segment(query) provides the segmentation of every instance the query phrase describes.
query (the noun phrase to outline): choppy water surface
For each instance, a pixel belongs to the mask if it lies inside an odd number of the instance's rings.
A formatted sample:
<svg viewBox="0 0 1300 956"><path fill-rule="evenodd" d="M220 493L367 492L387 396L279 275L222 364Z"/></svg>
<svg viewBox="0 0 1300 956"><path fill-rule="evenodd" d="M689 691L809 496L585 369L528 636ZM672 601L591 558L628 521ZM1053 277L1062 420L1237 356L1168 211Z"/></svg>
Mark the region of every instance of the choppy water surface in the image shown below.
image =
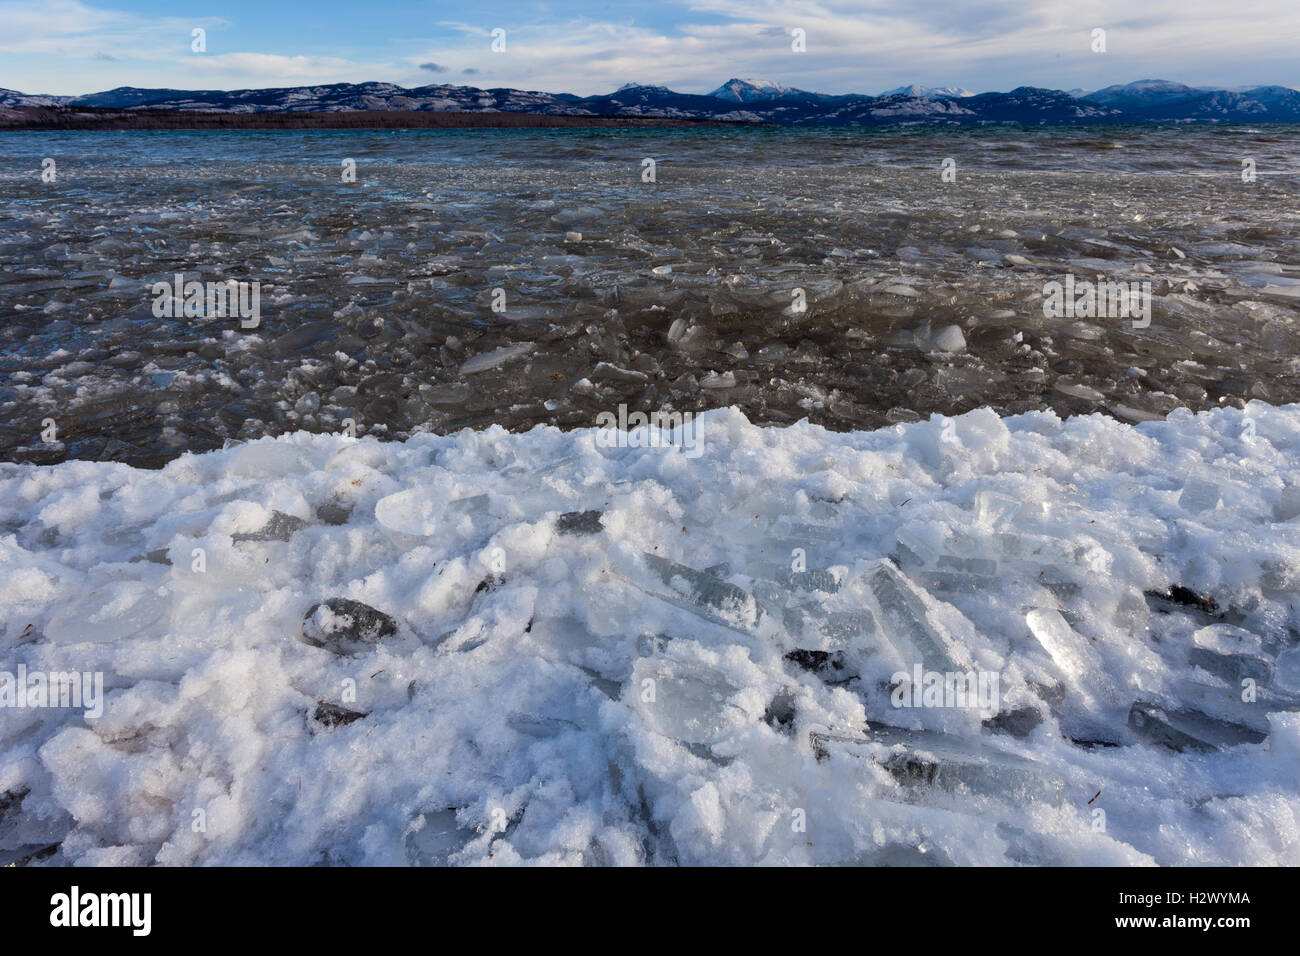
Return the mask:
<svg viewBox="0 0 1300 956"><path fill-rule="evenodd" d="M987 405L1005 414L1050 407L1062 415L1101 410L1129 422L1166 415L1172 408L1300 400L1300 168L1297 127L920 131L659 130L0 133L0 459L51 462L74 456L151 465L238 439L295 430L336 431L351 417L361 432L391 436L496 424L592 426L601 411L742 407L751 420L780 424L806 417L836 429L862 428ZM261 326L247 331L236 318L155 318L150 284L179 274L195 280L261 282ZM1152 283L1151 326L1116 318L1044 318L1043 285L1066 275ZM356 159L356 183L341 182L342 159ZM43 158L56 160L57 182L41 182ZM957 182L942 182L940 164L955 159ZM641 180L645 157L656 160L656 183ZM1257 181L1242 182L1242 159L1254 160ZM46 418L56 422L56 442L40 440ZM806 312L792 308L794 289L804 289Z"/></svg>

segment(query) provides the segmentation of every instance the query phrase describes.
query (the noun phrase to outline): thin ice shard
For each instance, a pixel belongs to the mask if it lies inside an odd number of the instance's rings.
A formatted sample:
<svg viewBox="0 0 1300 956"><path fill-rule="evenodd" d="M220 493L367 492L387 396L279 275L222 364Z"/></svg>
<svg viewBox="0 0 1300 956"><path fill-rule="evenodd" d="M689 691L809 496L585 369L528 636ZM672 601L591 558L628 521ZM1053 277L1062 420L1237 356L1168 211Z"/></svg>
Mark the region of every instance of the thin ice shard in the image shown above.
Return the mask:
<svg viewBox="0 0 1300 956"><path fill-rule="evenodd" d="M839 755L872 759L886 769L904 788L915 791L937 789L956 794L974 793L1023 803L1034 802L1062 803L1065 796L1064 782L1045 768L1031 761L989 745L981 740L925 731L914 731L881 725L870 728L862 737L813 732L811 738L814 753L819 761Z"/></svg>
<svg viewBox="0 0 1300 956"><path fill-rule="evenodd" d="M1269 734L1255 728L1210 716L1194 709L1155 702L1139 701L1133 704L1130 712L1128 726L1137 738L1145 742L1179 751L1211 752L1236 745L1262 743Z"/></svg>
<svg viewBox="0 0 1300 956"><path fill-rule="evenodd" d="M1020 500L986 489L978 492L975 497L975 511L977 523L987 528L997 528L1012 520L1020 512L1021 504Z"/></svg>
<svg viewBox="0 0 1300 956"><path fill-rule="evenodd" d="M1086 640L1074 630L1057 610L1037 608L1027 612L1026 619L1030 632L1049 655L1063 675L1074 684L1085 681L1090 674L1101 674L1104 670L1102 663L1096 652Z"/></svg>
<svg viewBox="0 0 1300 956"><path fill-rule="evenodd" d="M942 673L957 670L947 645L947 641L930 622L922 592L888 560L882 559L866 576L866 582L876 600L881 616L879 623L884 633L906 660L919 660L925 669Z"/></svg>
<svg viewBox="0 0 1300 956"><path fill-rule="evenodd" d="M647 585L631 577L627 579L651 595L697 613L714 622L745 631L752 631L762 618L762 611L753 595L730 583L657 555L645 554L641 556L646 568L663 586Z"/></svg>

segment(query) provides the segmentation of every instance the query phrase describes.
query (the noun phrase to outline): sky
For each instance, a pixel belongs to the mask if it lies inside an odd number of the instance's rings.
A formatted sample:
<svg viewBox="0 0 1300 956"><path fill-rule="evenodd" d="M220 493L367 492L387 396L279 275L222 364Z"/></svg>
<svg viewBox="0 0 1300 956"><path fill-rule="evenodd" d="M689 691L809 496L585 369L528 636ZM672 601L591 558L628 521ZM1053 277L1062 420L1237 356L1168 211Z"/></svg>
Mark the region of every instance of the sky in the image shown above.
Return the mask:
<svg viewBox="0 0 1300 956"><path fill-rule="evenodd" d="M958 86L979 92L1027 85L1061 89L1090 89L1152 77L1229 88L1273 83L1300 88L1300 0L964 0L607 0L538 2L415 0L181 0L90 3L79 0L0 0L0 87L31 93L75 95L125 86L189 89L232 89L383 80L408 87L439 83L591 94L609 92L628 82L667 86L680 92L707 93L731 77L758 78L825 93L876 93L901 85ZM1095 29L1105 29L1105 52L1093 51ZM493 51L493 30L504 31L504 50ZM205 50L193 50L195 29L204 31ZM805 50L793 50L795 30L803 31Z"/></svg>

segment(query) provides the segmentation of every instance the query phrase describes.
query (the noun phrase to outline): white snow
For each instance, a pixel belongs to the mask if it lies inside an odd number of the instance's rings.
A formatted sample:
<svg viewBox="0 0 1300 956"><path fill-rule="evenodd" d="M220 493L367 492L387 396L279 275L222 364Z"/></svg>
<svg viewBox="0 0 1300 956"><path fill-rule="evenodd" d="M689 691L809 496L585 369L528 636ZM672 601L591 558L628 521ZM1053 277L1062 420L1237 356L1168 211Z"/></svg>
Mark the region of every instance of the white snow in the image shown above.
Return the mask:
<svg viewBox="0 0 1300 956"><path fill-rule="evenodd" d="M95 720L70 707L0 707L0 792L26 795L0 819L0 855L61 843L50 863L272 864L805 863L932 861L960 864L1300 864L1300 714L1286 710L1299 690L1300 407L1257 404L1130 426L1103 417L999 416L988 410L863 433L753 426L735 409L701 416L702 455L692 459L664 443L602 448L594 430L470 431L392 443L299 433L178 459L158 472L90 462L0 468L0 671L103 672L104 713ZM887 685L921 656L997 675L1003 712L1032 706L1044 719L1022 737L988 732L976 707L895 708ZM1128 705L1139 698L1237 714L1268 737L1203 753L1153 747L1128 727ZM398 631L350 658L298 640L304 614L331 597L362 602L394 618ZM1213 662L1277 658L1274 682L1255 704L1235 699L1243 689L1188 660L1194 652ZM1151 608L1142 592L1177 585L1215 598L1221 618ZM934 785L904 786L885 766L910 752L940 761ZM806 670L784 656L795 649L842 654L843 673ZM248 539L278 513L309 522L286 541ZM560 533L559 513L601 511L597 533ZM334 725L312 718L321 703L366 716ZM1088 748L1066 737L1118 744Z"/></svg>

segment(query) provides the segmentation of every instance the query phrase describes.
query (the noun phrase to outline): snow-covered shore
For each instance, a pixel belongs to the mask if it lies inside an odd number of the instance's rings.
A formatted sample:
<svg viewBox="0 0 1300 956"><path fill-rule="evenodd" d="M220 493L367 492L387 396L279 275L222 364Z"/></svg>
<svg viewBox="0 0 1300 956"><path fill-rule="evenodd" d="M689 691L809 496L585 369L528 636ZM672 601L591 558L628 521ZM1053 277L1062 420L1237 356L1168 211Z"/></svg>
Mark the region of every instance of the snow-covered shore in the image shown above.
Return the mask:
<svg viewBox="0 0 1300 956"><path fill-rule="evenodd" d="M102 717L68 705L0 707L0 859L89 864L405 864L871 863L1300 864L1300 713L1300 495L1300 407L1255 404L1129 426L1098 416L971 414L845 435L807 424L759 428L727 408L701 416L698 457L670 447L602 448L594 431L468 432L389 443L300 433L180 458L158 472L89 461L0 469L0 676L13 690L17 674L102 674ZM897 692L901 673L990 676L998 694L991 707Z"/></svg>

